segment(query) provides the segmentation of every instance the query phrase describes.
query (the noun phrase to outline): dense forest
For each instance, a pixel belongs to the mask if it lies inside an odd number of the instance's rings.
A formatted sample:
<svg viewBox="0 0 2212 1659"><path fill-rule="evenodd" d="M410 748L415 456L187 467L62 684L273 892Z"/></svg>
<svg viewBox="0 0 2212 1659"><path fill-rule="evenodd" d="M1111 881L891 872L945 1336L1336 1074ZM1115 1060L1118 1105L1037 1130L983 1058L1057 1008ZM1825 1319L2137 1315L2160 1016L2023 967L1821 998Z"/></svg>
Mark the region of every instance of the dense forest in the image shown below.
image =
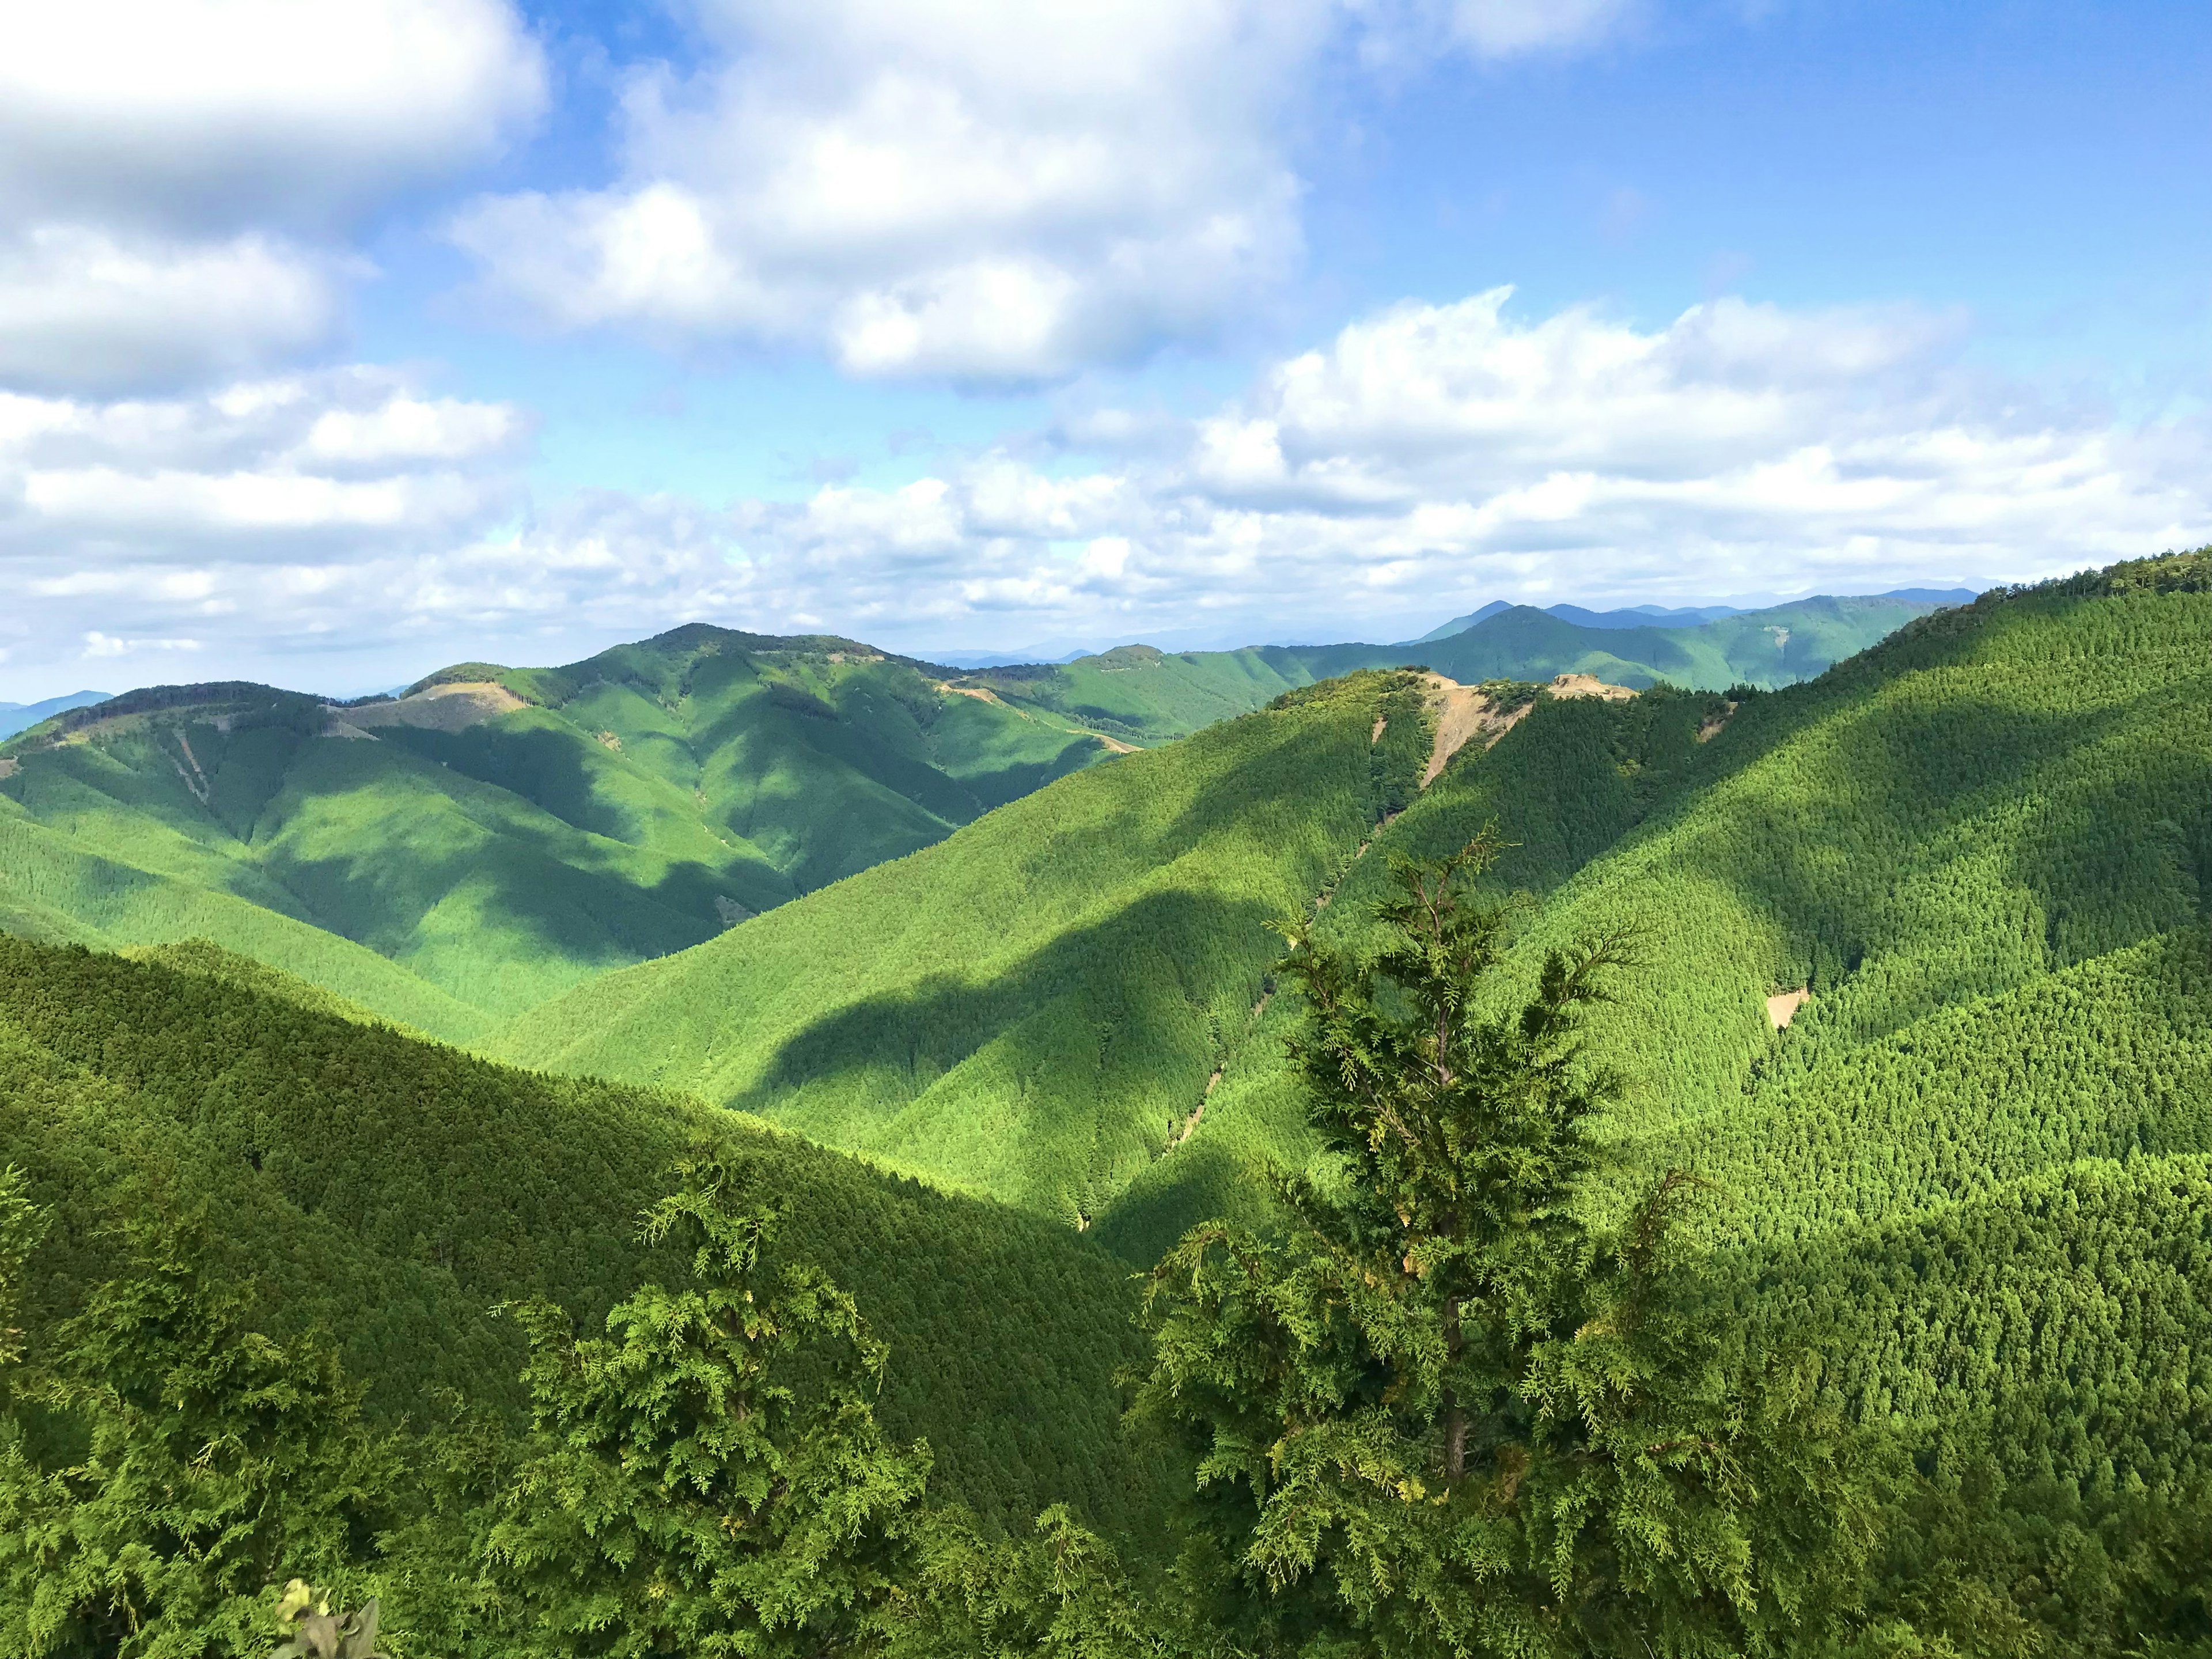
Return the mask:
<svg viewBox="0 0 2212 1659"><path fill-rule="evenodd" d="M0 1647L29 1655L1031 1654L1419 1659L1435 1655L2189 1656L2212 1645L2212 550L2128 564L1930 614L1803 684L1596 695L1493 676L1471 693L1390 666L1292 688L1188 739L1060 776L935 840L669 956L587 981L478 1041L523 1070L441 1044L438 1027L264 953L154 940L127 956L0 938Z"/></svg>
<svg viewBox="0 0 2212 1659"><path fill-rule="evenodd" d="M969 672L933 665L834 635L768 636L694 624L554 669L459 663L394 694L343 703L237 683L150 688L55 711L0 744L0 926L25 937L121 950L204 939L282 968L392 1019L453 1042L483 1042L525 1011L607 971L676 953L796 897L917 849L1069 773L1259 708L1284 691L1352 671L1428 662L1467 680L1595 672L1624 684L1787 684L1873 641L1928 605L1891 599L1814 600L1683 629L1584 628L1537 611L1510 611L1433 642L1170 654L1133 645L1067 664Z"/></svg>

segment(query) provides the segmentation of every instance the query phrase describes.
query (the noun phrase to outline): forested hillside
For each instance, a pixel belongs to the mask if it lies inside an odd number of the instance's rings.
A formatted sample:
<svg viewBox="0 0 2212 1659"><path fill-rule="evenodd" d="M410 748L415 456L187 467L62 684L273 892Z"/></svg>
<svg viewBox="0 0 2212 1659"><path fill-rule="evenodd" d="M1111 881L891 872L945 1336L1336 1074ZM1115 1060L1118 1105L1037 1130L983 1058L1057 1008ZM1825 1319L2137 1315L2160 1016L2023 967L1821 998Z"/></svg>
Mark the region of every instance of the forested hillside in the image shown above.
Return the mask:
<svg viewBox="0 0 2212 1659"><path fill-rule="evenodd" d="M521 1018L495 1045L519 1061L676 1086L1085 1227L1197 1123L1208 1080L1249 1039L1276 945L1267 924L1310 900L1356 853L1378 820L1412 796L1431 749L1431 724L1415 676L1369 672L1285 698L1281 706L1220 724L1182 744L1120 757L1024 798L939 844L784 907L696 951L602 979Z"/></svg>
<svg viewBox="0 0 2212 1659"><path fill-rule="evenodd" d="M1259 707L1285 690L1364 668L1426 666L1467 684L1491 680L1547 681L1564 673L1590 675L1611 684L1642 688L1662 683L1717 692L1738 684L1771 689L1810 678L1936 607L1928 600L1879 597L1813 599L1700 623L1629 627L1587 625L1522 605L1497 611L1451 634L1393 645L1346 644L1172 653L1135 644L1064 665L979 670L963 679L1044 717L1076 720L1139 744L1182 737L1216 721Z"/></svg>
<svg viewBox="0 0 2212 1659"><path fill-rule="evenodd" d="M1054 1500L1121 1525L1146 1500L1148 1475L1122 1453L1113 1372L1137 1354L1126 1267L1063 1228L881 1176L799 1140L671 1095L518 1073L312 1007L313 988L242 987L201 950L187 969L0 938L0 1168L19 1166L52 1221L29 1271L23 1323L36 1334L81 1309L92 1285L127 1265L120 1219L144 1215L203 1238L210 1272L252 1290L245 1319L284 1340L321 1328L380 1420L425 1422L442 1389L513 1418L520 1408L521 1330L490 1310L503 1299L549 1296L591 1327L649 1273L669 1275L677 1260L637 1243L638 1213L669 1184L671 1164L700 1143L719 1143L746 1161L756 1195L783 1210L787 1249L827 1266L859 1296L894 1355L880 1407L893 1433L930 1439L942 1490L993 1517L1025 1517Z"/></svg>
<svg viewBox="0 0 2212 1659"><path fill-rule="evenodd" d="M1065 775L927 846L525 1013L497 1041L541 1073L491 1065L377 1024L370 1006L198 941L116 957L0 938L0 1617L68 1658L124 1650L115 1589L159 1555L188 1589L235 1559L227 1607L268 1618L295 1558L344 1595L390 1595L399 1656L520 1651L683 1650L669 1607L755 1632L784 1598L896 1658L1369 1654L1416 1659L1572 1620L1572 1653L1741 1651L1925 1659L2185 1659L2212 1629L2212 549L1978 599L1784 690L1619 692L1371 670L1290 691L1187 740ZM696 1179L656 1212L706 1226L695 1255L633 1224L703 1142L717 1180L783 1212L771 1237ZM781 1324L848 1336L856 1308L889 1351L763 1382ZM1437 862L1490 830L1474 896L1512 909L1431 937ZM193 1554L163 1480L258 1540L284 1515L290 1555ZM1443 1100L1492 1133L1426 1139L1380 1109ZM815 1439L760 1449L754 1402L778 1424L819 1406ZM842 1504L830 1532L786 1531L799 1488ZM873 1155L872 1169L725 1107Z"/></svg>
<svg viewBox="0 0 2212 1659"><path fill-rule="evenodd" d="M1110 745L1061 721L948 690L920 666L836 639L771 639L693 627L559 670L506 670L471 664L433 677L406 696L332 708L314 699L245 684L157 689L59 715L0 749L0 924L19 933L112 947L206 936L439 1036L460 1040L595 973L682 949L811 889L934 841L991 807L1109 752Z"/></svg>

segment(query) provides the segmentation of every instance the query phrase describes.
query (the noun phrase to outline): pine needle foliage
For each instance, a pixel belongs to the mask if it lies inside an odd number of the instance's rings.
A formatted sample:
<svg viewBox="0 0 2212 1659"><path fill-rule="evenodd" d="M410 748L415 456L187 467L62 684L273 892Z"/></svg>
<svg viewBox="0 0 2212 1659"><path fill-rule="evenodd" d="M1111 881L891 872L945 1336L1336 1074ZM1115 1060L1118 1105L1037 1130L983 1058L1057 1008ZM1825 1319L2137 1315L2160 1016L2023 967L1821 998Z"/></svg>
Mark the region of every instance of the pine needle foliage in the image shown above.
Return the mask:
<svg viewBox="0 0 2212 1659"><path fill-rule="evenodd" d="M847 1296L817 1269L794 1264L770 1280L760 1269L773 1214L733 1202L725 1164L708 1159L687 1165L683 1187L651 1210L642 1231L650 1243L678 1238L692 1245L691 1282L677 1289L649 1285L612 1310L605 1337L572 1340L567 1313L544 1301L515 1309L532 1345L526 1376L532 1398L537 1440L491 1534L489 1573L498 1597L518 1615L516 1654L748 1659L848 1651L888 1588L931 1462L925 1442L895 1450L876 1425L872 1403L887 1357Z"/></svg>
<svg viewBox="0 0 2212 1659"><path fill-rule="evenodd" d="M1810 1363L1741 1364L1675 1232L1698 1183L1678 1170L1656 1182L1613 1233L1586 1220L1584 1190L1605 1163L1595 1122L1618 1083L1583 1057L1577 1028L1630 945L1618 934L1552 953L1527 1003L1492 1013L1490 980L1507 945L1507 910L1476 902L1474 887L1502 849L1488 832L1445 860L1397 864L1395 893L1377 907L1389 942L1374 959L1356 958L1291 923L1283 974L1303 989L1309 1012L1292 1053L1341 1181L1282 1180L1289 1228L1279 1243L1218 1223L1194 1230L1152 1273L1146 1313L1158 1346L1136 1409L1179 1432L1194 1459L1200 1514L1248 1594L1247 1638L1258 1651L1351 1656L1698 1655L1768 1651L1842 1609L1866 1541L1863 1505L1838 1425L1819 1406Z"/></svg>

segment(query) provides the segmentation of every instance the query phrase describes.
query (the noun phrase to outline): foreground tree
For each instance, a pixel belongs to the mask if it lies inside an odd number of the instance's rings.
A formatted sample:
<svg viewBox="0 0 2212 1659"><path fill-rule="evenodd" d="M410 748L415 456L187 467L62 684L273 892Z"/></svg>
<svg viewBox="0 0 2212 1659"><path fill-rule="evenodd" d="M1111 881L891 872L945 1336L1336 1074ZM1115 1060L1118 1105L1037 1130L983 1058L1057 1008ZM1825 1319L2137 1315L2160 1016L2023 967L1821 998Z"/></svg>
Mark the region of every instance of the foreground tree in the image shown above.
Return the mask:
<svg viewBox="0 0 2212 1659"><path fill-rule="evenodd" d="M277 1586L295 1572L309 1573L343 1601L375 1594L375 1536L387 1523L398 1466L392 1443L363 1423L360 1390L345 1377L331 1346L313 1337L282 1343L252 1328L251 1296L207 1271L204 1223L152 1214L123 1230L134 1259L131 1271L95 1290L82 1312L54 1331L45 1363L9 1369L0 1431L0 1650L11 1654L191 1659L265 1652ZM0 1259L27 1248L37 1228L15 1184L0 1178Z"/></svg>
<svg viewBox="0 0 2212 1659"><path fill-rule="evenodd" d="M1218 1224L1195 1228L1152 1273L1146 1305L1157 1349L1137 1409L1182 1437L1195 1456L1202 1534L1244 1608L1236 1638L1262 1652L1428 1659L1443 1653L1524 1659L1759 1652L1821 1628L1848 1601L1867 1543L1867 1510L1808 1361L1742 1363L1708 1312L1674 1224L1698 1188L1679 1171L1662 1177L1610 1229L1592 1216L1602 1153L1592 1124L1618 1085L1583 1055L1578 1027L1622 954L1618 939L1550 955L1526 1004L1497 1012L1507 914L1473 896L1500 845L1488 834L1441 863L1393 862L1397 893L1378 908L1389 943L1376 962L1358 961L1293 925L1284 969L1304 991L1309 1023L1293 1049L1311 1096L1310 1119L1340 1164L1340 1181L1280 1182L1291 1223L1279 1243Z"/></svg>
<svg viewBox="0 0 2212 1659"><path fill-rule="evenodd" d="M762 1259L774 1218L732 1202L733 1171L717 1161L685 1165L684 1187L649 1212L644 1237L692 1245L692 1283L678 1290L649 1285L608 1315L606 1337L574 1340L564 1312L544 1302L518 1309L533 1350L526 1372L537 1426L534 1449L507 1497L489 1543L490 1592L514 1627L499 1651L560 1656L684 1655L691 1659L850 1653L866 1645L900 1563L930 1462L923 1443L901 1452L886 1444L872 1411L886 1354L867 1334L850 1298L811 1266L767 1273Z"/></svg>

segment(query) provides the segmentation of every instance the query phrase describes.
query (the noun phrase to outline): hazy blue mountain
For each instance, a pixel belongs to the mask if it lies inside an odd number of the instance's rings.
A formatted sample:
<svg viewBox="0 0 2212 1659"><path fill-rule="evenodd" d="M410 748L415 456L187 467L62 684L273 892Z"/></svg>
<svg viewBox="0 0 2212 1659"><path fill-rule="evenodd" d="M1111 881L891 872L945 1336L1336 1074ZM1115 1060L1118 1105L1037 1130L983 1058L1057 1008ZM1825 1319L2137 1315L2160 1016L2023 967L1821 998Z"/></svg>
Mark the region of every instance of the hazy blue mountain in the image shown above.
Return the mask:
<svg viewBox="0 0 2212 1659"><path fill-rule="evenodd" d="M1714 603L1672 607L1647 604L1598 611L1565 603L1540 608L1544 615L1584 628L1610 630L1651 628L1689 628L1732 617L1744 616L1796 601L1775 601L1771 605L1751 606ZM1416 639L1401 642L1407 645L1425 644L1449 638L1516 606L1495 599L1474 611L1454 618ZM1901 588L1870 597L1946 606L1968 603L1977 596L1973 588Z"/></svg>
<svg viewBox="0 0 2212 1659"><path fill-rule="evenodd" d="M106 702L113 695L103 691L84 690L28 704L0 702L0 738L9 737L63 711Z"/></svg>

